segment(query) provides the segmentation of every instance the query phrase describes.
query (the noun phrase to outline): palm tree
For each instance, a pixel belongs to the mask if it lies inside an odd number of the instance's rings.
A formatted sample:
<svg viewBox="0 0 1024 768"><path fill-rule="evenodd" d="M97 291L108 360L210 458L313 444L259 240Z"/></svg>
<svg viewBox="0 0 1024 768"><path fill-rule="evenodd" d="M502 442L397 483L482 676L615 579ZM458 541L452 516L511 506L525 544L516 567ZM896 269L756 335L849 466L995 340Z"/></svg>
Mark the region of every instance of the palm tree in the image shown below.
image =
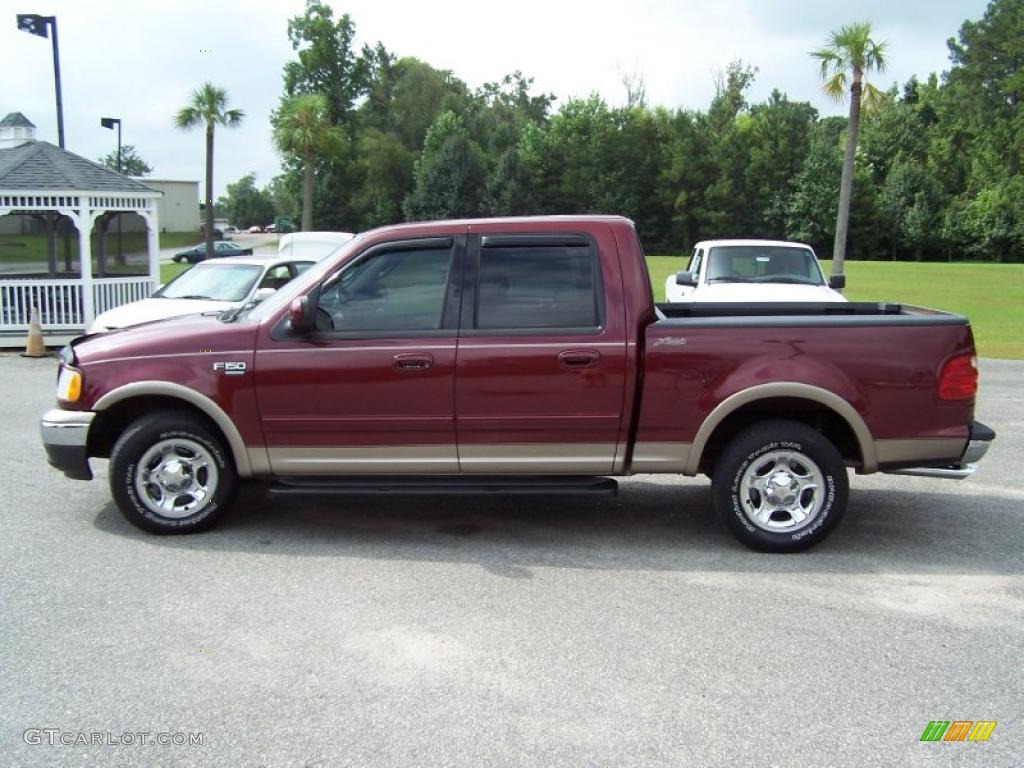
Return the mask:
<svg viewBox="0 0 1024 768"><path fill-rule="evenodd" d="M178 111L174 118L174 124L179 129L188 130L205 124L206 137L205 233L206 251L207 258L213 258L213 219L214 215L213 194L214 127L218 124L234 128L241 124L245 116L242 110L228 108L228 98L226 90L207 82L192 93L189 104Z"/></svg>
<svg viewBox="0 0 1024 768"><path fill-rule="evenodd" d="M329 103L323 93L304 93L293 96L286 100L272 117L274 141L281 153L296 155L302 160L304 168L302 218L301 229L309 232L312 228L313 200L316 159L318 155L333 155L340 150L343 140L342 132L331 123Z"/></svg>
<svg viewBox="0 0 1024 768"><path fill-rule="evenodd" d="M883 95L876 87L864 81L865 74L873 70L880 73L885 70L887 41L877 42L871 38L871 22L865 21L844 26L830 34L827 44L822 48L809 54L820 62L820 70L825 92L836 101L844 100L849 83L850 104L835 235L832 268L832 275L843 275L849 219L854 163L861 108L870 109L877 105Z"/></svg>

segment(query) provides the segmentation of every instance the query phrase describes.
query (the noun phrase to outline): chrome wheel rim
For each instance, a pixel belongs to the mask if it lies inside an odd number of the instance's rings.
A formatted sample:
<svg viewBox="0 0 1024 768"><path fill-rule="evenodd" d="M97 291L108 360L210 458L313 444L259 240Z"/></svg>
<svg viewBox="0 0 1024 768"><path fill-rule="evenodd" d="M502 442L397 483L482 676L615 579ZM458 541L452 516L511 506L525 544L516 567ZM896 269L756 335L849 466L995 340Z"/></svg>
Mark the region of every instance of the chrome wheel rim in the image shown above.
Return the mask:
<svg viewBox="0 0 1024 768"><path fill-rule="evenodd" d="M742 475L739 488L741 506L749 520L759 528L772 532L789 532L804 528L813 523L820 513L825 501L825 486L824 475L815 463L800 452L783 450L766 453L751 462Z"/></svg>
<svg viewBox="0 0 1024 768"><path fill-rule="evenodd" d="M201 444L193 440L176 438L160 441L147 450L136 466L134 484L139 500L154 514L169 519L181 519L193 515L210 500L216 491L219 475L212 454Z"/></svg>

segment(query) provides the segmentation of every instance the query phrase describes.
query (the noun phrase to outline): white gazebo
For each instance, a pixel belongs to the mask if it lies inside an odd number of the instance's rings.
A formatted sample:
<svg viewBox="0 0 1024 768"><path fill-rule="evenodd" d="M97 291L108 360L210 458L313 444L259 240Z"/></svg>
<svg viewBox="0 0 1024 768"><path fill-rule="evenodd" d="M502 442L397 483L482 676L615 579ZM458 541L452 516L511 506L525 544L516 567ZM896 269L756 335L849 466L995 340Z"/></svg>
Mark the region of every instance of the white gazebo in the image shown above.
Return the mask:
<svg viewBox="0 0 1024 768"><path fill-rule="evenodd" d="M148 297L159 283L159 225L156 201L161 195L140 182L49 143L34 139L34 126L21 113L12 113L0 121L0 216L23 213L43 222L48 246L47 264L17 261L0 264L0 346L18 346L24 342L33 307L38 308L46 343L53 346L84 332L97 314L122 304ZM106 230L119 213L137 213L146 223L147 260L144 273L125 276L106 275ZM56 228L62 220L70 221L78 233L77 271L67 259L62 272L57 270ZM91 235L95 226L98 233L99 276L94 274ZM0 246L6 236L0 233Z"/></svg>

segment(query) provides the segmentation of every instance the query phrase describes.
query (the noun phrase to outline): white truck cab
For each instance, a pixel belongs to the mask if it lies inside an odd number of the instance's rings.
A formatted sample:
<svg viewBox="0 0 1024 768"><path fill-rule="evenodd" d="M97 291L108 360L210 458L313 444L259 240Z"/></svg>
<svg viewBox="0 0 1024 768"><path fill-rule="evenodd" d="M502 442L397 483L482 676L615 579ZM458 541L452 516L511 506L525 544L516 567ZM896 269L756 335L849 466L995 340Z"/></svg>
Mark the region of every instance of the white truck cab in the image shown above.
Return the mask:
<svg viewBox="0 0 1024 768"><path fill-rule="evenodd" d="M781 241L744 239L702 241L696 244L687 269L667 277L665 289L666 301L671 303L694 302L841 302L846 300L839 291L844 287L845 277L826 279L812 248L804 243Z"/></svg>

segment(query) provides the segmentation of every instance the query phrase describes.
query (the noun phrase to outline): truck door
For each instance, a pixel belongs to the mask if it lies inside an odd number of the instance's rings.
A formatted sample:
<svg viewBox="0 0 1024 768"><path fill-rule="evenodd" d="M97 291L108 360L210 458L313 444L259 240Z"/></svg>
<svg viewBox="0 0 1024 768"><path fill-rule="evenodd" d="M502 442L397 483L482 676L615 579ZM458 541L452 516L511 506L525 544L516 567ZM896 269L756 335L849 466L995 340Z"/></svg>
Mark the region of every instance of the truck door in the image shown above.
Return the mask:
<svg viewBox="0 0 1024 768"><path fill-rule="evenodd" d="M465 235L388 242L374 245L323 281L318 301L317 331L307 337L290 337L284 322L275 327L257 351L256 376L258 404L272 472L279 475L458 473L454 420L454 375L459 306L458 283L448 278L459 271L460 256L465 250Z"/></svg>
<svg viewBox="0 0 1024 768"><path fill-rule="evenodd" d="M613 472L623 458L617 442L623 414L626 365L626 338L618 256L612 232L600 226L591 233L492 233L483 225L470 229L456 367L456 425L461 470L468 473L565 474L604 474Z"/></svg>

